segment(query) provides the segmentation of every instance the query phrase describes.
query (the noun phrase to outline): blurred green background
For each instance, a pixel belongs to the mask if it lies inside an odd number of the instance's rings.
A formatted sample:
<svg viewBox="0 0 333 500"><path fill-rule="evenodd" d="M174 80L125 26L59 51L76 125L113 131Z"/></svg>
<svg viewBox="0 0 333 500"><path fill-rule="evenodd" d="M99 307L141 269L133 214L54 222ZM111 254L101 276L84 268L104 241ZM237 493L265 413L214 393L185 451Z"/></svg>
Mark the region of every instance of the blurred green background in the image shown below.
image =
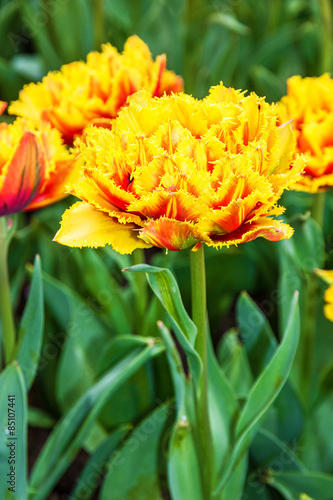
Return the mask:
<svg viewBox="0 0 333 500"><path fill-rule="evenodd" d="M257 92L271 100L278 100L284 92L286 79L296 73L306 76L314 76L331 70L332 58L330 0L152 0L0 0L0 98L7 100L15 99L22 84L41 79L48 71L58 69L62 64L84 58L90 50L99 48L101 43L109 41L121 51L127 36L138 34L150 47L153 54L166 53L168 58L168 66L184 77L186 91L202 98L211 86L223 80L226 85Z"/></svg>

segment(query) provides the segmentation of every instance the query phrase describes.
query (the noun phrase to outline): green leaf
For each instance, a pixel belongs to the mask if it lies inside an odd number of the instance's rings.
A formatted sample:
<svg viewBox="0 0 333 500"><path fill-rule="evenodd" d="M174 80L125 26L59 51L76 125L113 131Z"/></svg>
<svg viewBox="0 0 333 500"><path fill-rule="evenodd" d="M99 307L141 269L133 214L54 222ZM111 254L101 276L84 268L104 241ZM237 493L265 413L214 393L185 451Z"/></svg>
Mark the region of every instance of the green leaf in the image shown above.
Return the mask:
<svg viewBox="0 0 333 500"><path fill-rule="evenodd" d="M6 99L8 101L17 98L17 94L19 90L26 82L15 70L7 60L0 58L0 87L2 94L2 99Z"/></svg>
<svg viewBox="0 0 333 500"><path fill-rule="evenodd" d="M208 19L209 22L214 23L220 24L229 30L238 34L243 35L249 35L250 31L249 27L244 24L240 22L234 17L230 15L223 12L218 12L211 15Z"/></svg>
<svg viewBox="0 0 333 500"><path fill-rule="evenodd" d="M158 342L152 345L147 342L148 346L141 349L135 349L114 366L90 389L75 404L68 413L63 416L48 439L37 460L31 475L31 488L35 490L34 500L41 500L47 497L55 484L72 461L85 440L88 433L103 407L113 392L119 387L141 366L148 360L162 352L163 348Z"/></svg>
<svg viewBox="0 0 333 500"><path fill-rule="evenodd" d="M241 338L245 346L253 375L257 377L271 358L276 348L277 342L269 323L265 316L246 292L242 292L237 302L236 308L237 322L240 330Z"/></svg>
<svg viewBox="0 0 333 500"><path fill-rule="evenodd" d="M244 484L246 479L246 475L248 467L248 453L245 453L244 455L235 468L235 469L228 480L224 489L220 497L221 500L229 500L233 498L241 499L243 494Z"/></svg>
<svg viewBox="0 0 333 500"><path fill-rule="evenodd" d="M122 28L130 31L131 27L131 12L130 5L126 5L124 9L124 4L120 5L118 1L114 0L105 0L105 12L106 16L110 19L110 23L116 24Z"/></svg>
<svg viewBox="0 0 333 500"><path fill-rule="evenodd" d="M65 285L48 274L44 272L43 273L44 293L46 306L48 311L52 316L61 330L67 330L73 314L72 310L75 306L75 299L80 297L72 291ZM82 300L82 305L78 303L77 307L81 306L83 310L85 304Z"/></svg>
<svg viewBox="0 0 333 500"><path fill-rule="evenodd" d="M264 423L264 427L269 427L267 421L271 420L272 430L280 439L286 442L293 442L299 437L303 430L305 418L303 407L294 390L290 380L287 380L280 393L274 403L274 407L271 407L269 411L270 415L267 415L267 418Z"/></svg>
<svg viewBox="0 0 333 500"><path fill-rule="evenodd" d="M297 265L300 270L310 272L317 268L321 268L323 265L326 253L325 252L325 243L322 230L316 221L307 214L296 217L290 221L295 231L293 238L284 240L280 242L280 246L283 251L289 258L291 262Z"/></svg>
<svg viewBox="0 0 333 500"><path fill-rule="evenodd" d="M93 308L72 290L44 272L43 277L45 293L45 300L48 311L56 321L60 329L53 340L58 346L62 346L65 337L65 342L61 352L56 378L56 390L57 398L62 410L66 410L82 395L92 386L96 379L97 373L96 361L103 351L105 345L109 340L112 334L102 322ZM48 362L47 356L45 356L44 363Z"/></svg>
<svg viewBox="0 0 333 500"><path fill-rule="evenodd" d="M40 56L36 54L18 54L12 58L12 66L18 74L30 81L34 81L41 80L43 76L45 70L44 69L42 60Z"/></svg>
<svg viewBox="0 0 333 500"><path fill-rule="evenodd" d="M27 460L26 454L27 448L27 403L25 382L21 369L15 360L0 374L0 472L0 498L8 500L25 500L27 497L27 482L26 478L27 474L26 464ZM15 493L8 491L9 487L15 487ZM12 480L14 484L8 483L12 472Z"/></svg>
<svg viewBox="0 0 333 500"><path fill-rule="evenodd" d="M299 454L301 459L310 470L318 470L329 473L333 471L333 444L332 439L328 439L327 430L331 425L333 409L333 393L331 392L327 397L317 401L316 405L312 407L307 417L303 431L299 441Z"/></svg>
<svg viewBox="0 0 333 500"><path fill-rule="evenodd" d="M251 426L258 420L271 404L283 386L288 376L295 354L298 342L299 334L299 313L297 305L298 293L294 298L291 309L288 326L280 346L277 350L267 366L254 385L248 397L237 424L236 431L238 434L246 433Z"/></svg>
<svg viewBox="0 0 333 500"><path fill-rule="evenodd" d="M171 272L167 269L151 266L144 264L139 264L123 270L125 271L134 272L144 272L148 274L147 279L153 291L162 303L169 314L176 328L180 330L191 344L193 346L195 342L197 332L194 324L188 315L183 305L177 282Z"/></svg>
<svg viewBox="0 0 333 500"><path fill-rule="evenodd" d="M55 423L55 419L47 413L44 411L38 408L30 407L29 405L28 412L28 422L29 426L43 428L51 428L53 427Z"/></svg>
<svg viewBox="0 0 333 500"><path fill-rule="evenodd" d="M144 337L151 336L158 336L158 332L157 321L161 320L164 321L167 317L166 311L161 303L155 295L150 302L146 312L143 319L141 331L141 335Z"/></svg>
<svg viewBox="0 0 333 500"><path fill-rule="evenodd" d="M80 252L74 254L77 261L80 261L80 266L83 277L83 281L86 285L87 289L100 305L103 309L107 311L111 318L112 324L116 332L120 334L132 333L132 315L133 311L131 305L128 300L124 288L121 287L113 276L108 265L105 261L105 255L99 253L94 249L87 248Z"/></svg>
<svg viewBox="0 0 333 500"><path fill-rule="evenodd" d="M316 402L331 396L332 392L333 384L333 362L331 362L326 368L324 372L322 374L320 381L318 393Z"/></svg>
<svg viewBox="0 0 333 500"><path fill-rule="evenodd" d="M294 387L305 407L313 403L321 371L326 369L327 364L331 362L333 352L330 346L328 329L322 311L322 301L323 291L318 288L320 284L318 278L313 271L318 267L323 267L325 256L325 244L321 227L308 214L292 219L291 223L295 229L295 240L291 242L279 242L280 248L280 271L279 295L282 300L280 310L280 326L284 328L287 318L291 293L297 288L300 293L301 325L301 339L291 375ZM316 342L310 340L312 335L316 340Z"/></svg>
<svg viewBox="0 0 333 500"><path fill-rule="evenodd" d="M26 43L32 38L36 46L37 50L43 58L46 69L56 69L60 67L62 63L62 61L58 54L56 49L51 40L48 30L48 22L50 17L46 12L41 12L39 17L35 6L32 6L30 2L26 1L21 3L22 14L25 24L24 38ZM45 19L44 22L39 19Z"/></svg>
<svg viewBox="0 0 333 500"><path fill-rule="evenodd" d="M28 390L32 384L37 372L41 349L43 336L44 318L43 287L40 257L37 255L35 259L34 267L30 290L26 306L25 307L18 333L19 343L17 354L17 359L21 367Z"/></svg>
<svg viewBox="0 0 333 500"><path fill-rule="evenodd" d="M183 420L178 420L174 428L169 449L169 453L168 472L169 482L172 498L179 500L187 500L190 498L194 500L204 500L200 480L200 466L197 455L197 451L194 443L193 432L189 423Z"/></svg>
<svg viewBox="0 0 333 500"><path fill-rule="evenodd" d="M242 339L246 349L251 366L252 373L257 377L267 365L274 353L277 347L277 342L266 317L250 297L243 291L237 303L237 318L240 329ZM270 409L267 419L270 420L270 429L273 424L275 429L271 429L280 439L289 442L298 437L303 428L304 418L302 407L289 381L287 381L280 393L274 404L274 408ZM266 419L264 425L267 426Z"/></svg>
<svg viewBox="0 0 333 500"><path fill-rule="evenodd" d="M195 380L197 388L202 368L200 358L194 348L197 330L194 324L187 313L184 307L177 282L171 272L167 269L141 264L125 269L126 271L135 272L146 272L148 282L154 292L165 308L169 316L177 338L181 346L188 357L191 372Z"/></svg>
<svg viewBox="0 0 333 500"><path fill-rule="evenodd" d="M129 421L136 421L149 412L154 405L155 392L154 391L154 376L151 369L151 364L149 363L142 367L119 388L113 395L112 399L104 407L100 415L100 422L107 430L117 425L125 423ZM116 362L135 348L142 348L150 342L152 345L156 339L148 337L140 337L136 335L119 335L107 343L96 363L96 373L100 374L107 370Z"/></svg>
<svg viewBox="0 0 333 500"><path fill-rule="evenodd" d="M161 447L162 438L169 416L173 413L169 403L162 405L149 414L132 433L110 461L107 468L106 477L102 487L100 500L130 500L134 498L138 500L149 500L153 498L157 500L162 500L162 496L159 475L159 464L162 452Z"/></svg>
<svg viewBox="0 0 333 500"><path fill-rule="evenodd" d="M122 426L122 427L114 431L111 435L106 438L96 451L89 459L79 477L76 481L76 485L71 493L70 498L73 500L89 500L99 484L100 477L106 476L107 480L108 478L107 472L105 470L105 466L108 461L128 432L130 428L129 426Z"/></svg>
<svg viewBox="0 0 333 500"><path fill-rule="evenodd" d="M56 7L52 13L48 17L46 25L47 31L52 37L53 45L56 49L64 63L69 63L83 58L87 52L93 49L93 13L90 2L86 0L72 0L68 2L55 3ZM45 13L45 9L42 9L41 14ZM76 22L72 23L75 17ZM99 46L94 48L99 50Z"/></svg>
<svg viewBox="0 0 333 500"><path fill-rule="evenodd" d="M217 478L228 455L231 445L234 424L239 413L239 407L236 394L217 361L209 335L208 338L207 355L208 373L208 395L209 413L212 436L212 441L214 453L214 472Z"/></svg>
<svg viewBox="0 0 333 500"><path fill-rule="evenodd" d="M284 94L286 81L282 77L277 75L274 71L272 71L266 67L261 65L254 65L251 69L250 74L255 83L257 89L258 95L265 95L268 101L277 101Z"/></svg>
<svg viewBox="0 0 333 500"><path fill-rule="evenodd" d="M226 468L221 478L217 489L220 490L225 484L235 466L245 452L249 445L251 440L261 421L276 398L287 379L294 359L298 343L299 335L299 313L297 305L298 298L298 294L295 294L292 304L288 325L284 336L280 345L277 349L269 363L256 381L250 392L236 424L236 441Z"/></svg>
<svg viewBox="0 0 333 500"><path fill-rule="evenodd" d="M226 376L233 388L238 398L245 398L253 383L253 378L247 357L247 353L243 344L239 341L238 337L237 330L233 329L225 333L224 334L218 346L218 358Z"/></svg>
<svg viewBox="0 0 333 500"><path fill-rule="evenodd" d="M100 417L92 426L87 435L84 441L83 446L84 450L90 455L94 454L97 450L108 437L109 435L104 426L102 426L100 422Z"/></svg>
<svg viewBox="0 0 333 500"><path fill-rule="evenodd" d="M20 5L20 0L14 0L5 3L1 2L2 4L0 8L0 43L4 50L2 51L3 57L9 56L13 51L13 49L8 42L9 40L9 35L13 26L13 22L17 19Z"/></svg>
<svg viewBox="0 0 333 500"><path fill-rule="evenodd" d="M249 477L245 486L243 494L246 500L272 500L271 493L268 488L266 484L261 482L260 477L256 477L256 475L252 473Z"/></svg>
<svg viewBox="0 0 333 500"><path fill-rule="evenodd" d="M304 278L302 274L295 264L292 264L288 255L282 250L279 252L280 268L280 273L278 285L279 307L279 330L281 333L286 329L290 311L290 305L295 291L299 291L300 295L301 309L303 309L302 304L302 293L304 285ZM278 242L279 245L282 242Z"/></svg>
<svg viewBox="0 0 333 500"><path fill-rule="evenodd" d="M134 349L139 348L143 348L150 344L153 345L156 339L134 335L120 335L110 340L110 341L105 347L103 351L96 361L96 372L98 375L102 374L117 362L121 360L125 356L131 353Z"/></svg>
<svg viewBox="0 0 333 500"><path fill-rule="evenodd" d="M254 438L251 444L251 456L255 463L262 468L265 467L273 467L273 463L279 470L290 470L307 471L306 466L301 462L293 449L271 432L263 428L260 428ZM253 454L253 450L255 450L255 454Z"/></svg>
<svg viewBox="0 0 333 500"><path fill-rule="evenodd" d="M193 383L191 379L186 377L178 351L169 331L162 322L159 322L160 331L166 346L166 351L175 390L177 411L175 423L171 435L169 444L168 467L168 476L170 491L173 498L179 500L186 500L190 498L194 500L204 500L202 492L200 469L195 442L194 430L196 427L193 396L194 394Z"/></svg>
<svg viewBox="0 0 333 500"><path fill-rule="evenodd" d="M333 475L310 471L306 472L298 472L294 471L282 472L270 470L266 479L267 483L283 494L287 494L287 498L291 500L298 500L303 493L317 500L332 500L333 484Z"/></svg>

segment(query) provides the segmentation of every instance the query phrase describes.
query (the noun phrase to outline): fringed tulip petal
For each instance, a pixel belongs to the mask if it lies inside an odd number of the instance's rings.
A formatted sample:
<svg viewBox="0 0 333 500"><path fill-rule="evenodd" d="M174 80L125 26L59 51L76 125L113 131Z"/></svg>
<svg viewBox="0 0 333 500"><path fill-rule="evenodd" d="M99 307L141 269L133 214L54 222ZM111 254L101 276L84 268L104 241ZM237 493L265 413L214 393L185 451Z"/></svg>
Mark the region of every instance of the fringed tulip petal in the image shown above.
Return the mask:
<svg viewBox="0 0 333 500"><path fill-rule="evenodd" d="M78 202L65 212L63 216L61 229L57 233L54 239L58 243L72 247L102 247L108 244L121 254L130 253L137 248L147 248L152 246L137 238L136 227L134 224L121 224L115 219L85 202Z"/></svg>

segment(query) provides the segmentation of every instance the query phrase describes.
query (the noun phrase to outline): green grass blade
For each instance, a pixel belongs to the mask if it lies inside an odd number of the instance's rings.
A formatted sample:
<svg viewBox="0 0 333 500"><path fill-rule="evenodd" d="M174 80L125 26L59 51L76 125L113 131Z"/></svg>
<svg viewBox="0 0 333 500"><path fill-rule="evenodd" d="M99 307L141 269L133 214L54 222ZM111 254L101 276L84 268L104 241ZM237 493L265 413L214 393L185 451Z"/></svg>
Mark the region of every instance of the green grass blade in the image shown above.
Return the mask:
<svg viewBox="0 0 333 500"><path fill-rule="evenodd" d="M21 367L28 390L33 382L37 372L43 338L44 318L43 284L40 258L37 254L35 260L29 296L24 311L18 332L19 344L17 354L17 359Z"/></svg>
<svg viewBox="0 0 333 500"><path fill-rule="evenodd" d="M15 360L0 374L0 475L1 479L0 484L0 498L8 500L27 500L27 459L26 455L27 449L27 402L25 382L20 368ZM13 486L15 493L9 490ZM13 421L8 419L13 417ZM7 482L12 480L14 483Z"/></svg>
<svg viewBox="0 0 333 500"><path fill-rule="evenodd" d="M117 389L149 359L159 354L164 348L159 344L154 344L141 349L135 349L114 366L90 389L79 400L69 412L63 416L53 431L36 462L31 477L31 488L35 490L34 500L42 500L48 495L63 473L72 461L82 445L89 431L99 414L102 408L113 392Z"/></svg>

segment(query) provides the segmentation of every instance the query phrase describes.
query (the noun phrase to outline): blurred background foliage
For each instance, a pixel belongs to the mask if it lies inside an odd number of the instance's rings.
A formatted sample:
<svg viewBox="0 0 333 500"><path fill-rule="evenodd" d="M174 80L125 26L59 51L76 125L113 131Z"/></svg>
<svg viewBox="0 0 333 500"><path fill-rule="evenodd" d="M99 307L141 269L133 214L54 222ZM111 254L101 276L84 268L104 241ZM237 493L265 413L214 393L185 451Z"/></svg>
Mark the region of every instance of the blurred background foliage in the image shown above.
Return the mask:
<svg viewBox="0 0 333 500"><path fill-rule="evenodd" d="M220 83L267 96L268 101L277 101L286 91L286 79L294 74L317 76L332 69L332 14L330 0L152 0L0 0L0 100L14 100L25 83L40 80L48 71L59 69L63 64L84 58L90 50L98 50L102 42L110 42L121 51L128 36L136 33L148 44L154 56L166 52L169 68L184 77L186 91L197 97L205 97L210 86ZM13 303L19 316L28 290L30 268L24 264L33 261L36 251L41 255L45 290L46 322L43 348L36 382L29 396L31 433L29 456L30 467L48 433L47 429L83 395L115 360L114 341L118 334L158 335L156 319L168 320L162 306L149 292L140 275L120 271L134 263L130 256L120 256L109 248L96 250L66 248L51 242L63 212L74 200L70 198L38 212L17 215L17 233L11 245L9 258ZM294 287L302 290L315 267L333 268L333 194L327 194L323 235L309 216L312 200L310 195L288 191L281 202L287 208L286 215L298 230L299 238L275 244L260 239L248 244L219 251L210 248L206 250L208 305L213 341L220 358L232 360L229 376L242 398L252 382L256 367L248 365L244 346L231 328L236 326L236 302L242 290L246 290L264 313L276 334L284 320L282 309L288 307L288 299ZM124 423L135 425L173 394L165 356L149 362L117 392L105 406L83 445L85 452L94 453L111 430ZM333 451L323 434L312 444L313 429L329 425L333 407L331 391L325 407L316 407L300 441L296 441L302 432L303 420L293 394L272 410L265 431L253 445L246 499L283 498L267 486L262 495L253 486L253 481L264 481L262 472L276 455L260 457L260 449L277 414L288 416L289 405L295 405L296 430L284 441L302 451L304 464L315 469L310 451L319 443L327 459L320 470L333 472ZM190 313L190 277L188 251L164 253L155 249L145 253L148 263L171 269L176 275L186 308ZM317 329L322 334L315 353L317 375L313 382L317 390L326 391L333 374L333 346L329 338L333 327L320 313ZM59 494L69 492L71 480L64 478L57 490ZM294 373L295 386L300 400L304 399ZM303 264L304 253L312 259L306 269ZM292 278L288 283L286 269L292 269ZM287 297L282 306L277 291ZM317 280L322 294L325 287ZM317 309L322 311L323 300Z"/></svg>
<svg viewBox="0 0 333 500"><path fill-rule="evenodd" d="M297 73L306 76L314 76L330 70L332 62L330 0L221 0L34 0L0 0L0 97L6 100L15 99L19 90L24 83L38 80L50 70L59 69L62 64L84 58L90 50L99 49L101 43L109 41L121 51L127 37L135 33L149 45L153 54L166 53L168 58L168 66L184 77L186 91L202 98L211 86L223 80L225 84L266 95L269 100L277 100L284 94L286 78Z"/></svg>

